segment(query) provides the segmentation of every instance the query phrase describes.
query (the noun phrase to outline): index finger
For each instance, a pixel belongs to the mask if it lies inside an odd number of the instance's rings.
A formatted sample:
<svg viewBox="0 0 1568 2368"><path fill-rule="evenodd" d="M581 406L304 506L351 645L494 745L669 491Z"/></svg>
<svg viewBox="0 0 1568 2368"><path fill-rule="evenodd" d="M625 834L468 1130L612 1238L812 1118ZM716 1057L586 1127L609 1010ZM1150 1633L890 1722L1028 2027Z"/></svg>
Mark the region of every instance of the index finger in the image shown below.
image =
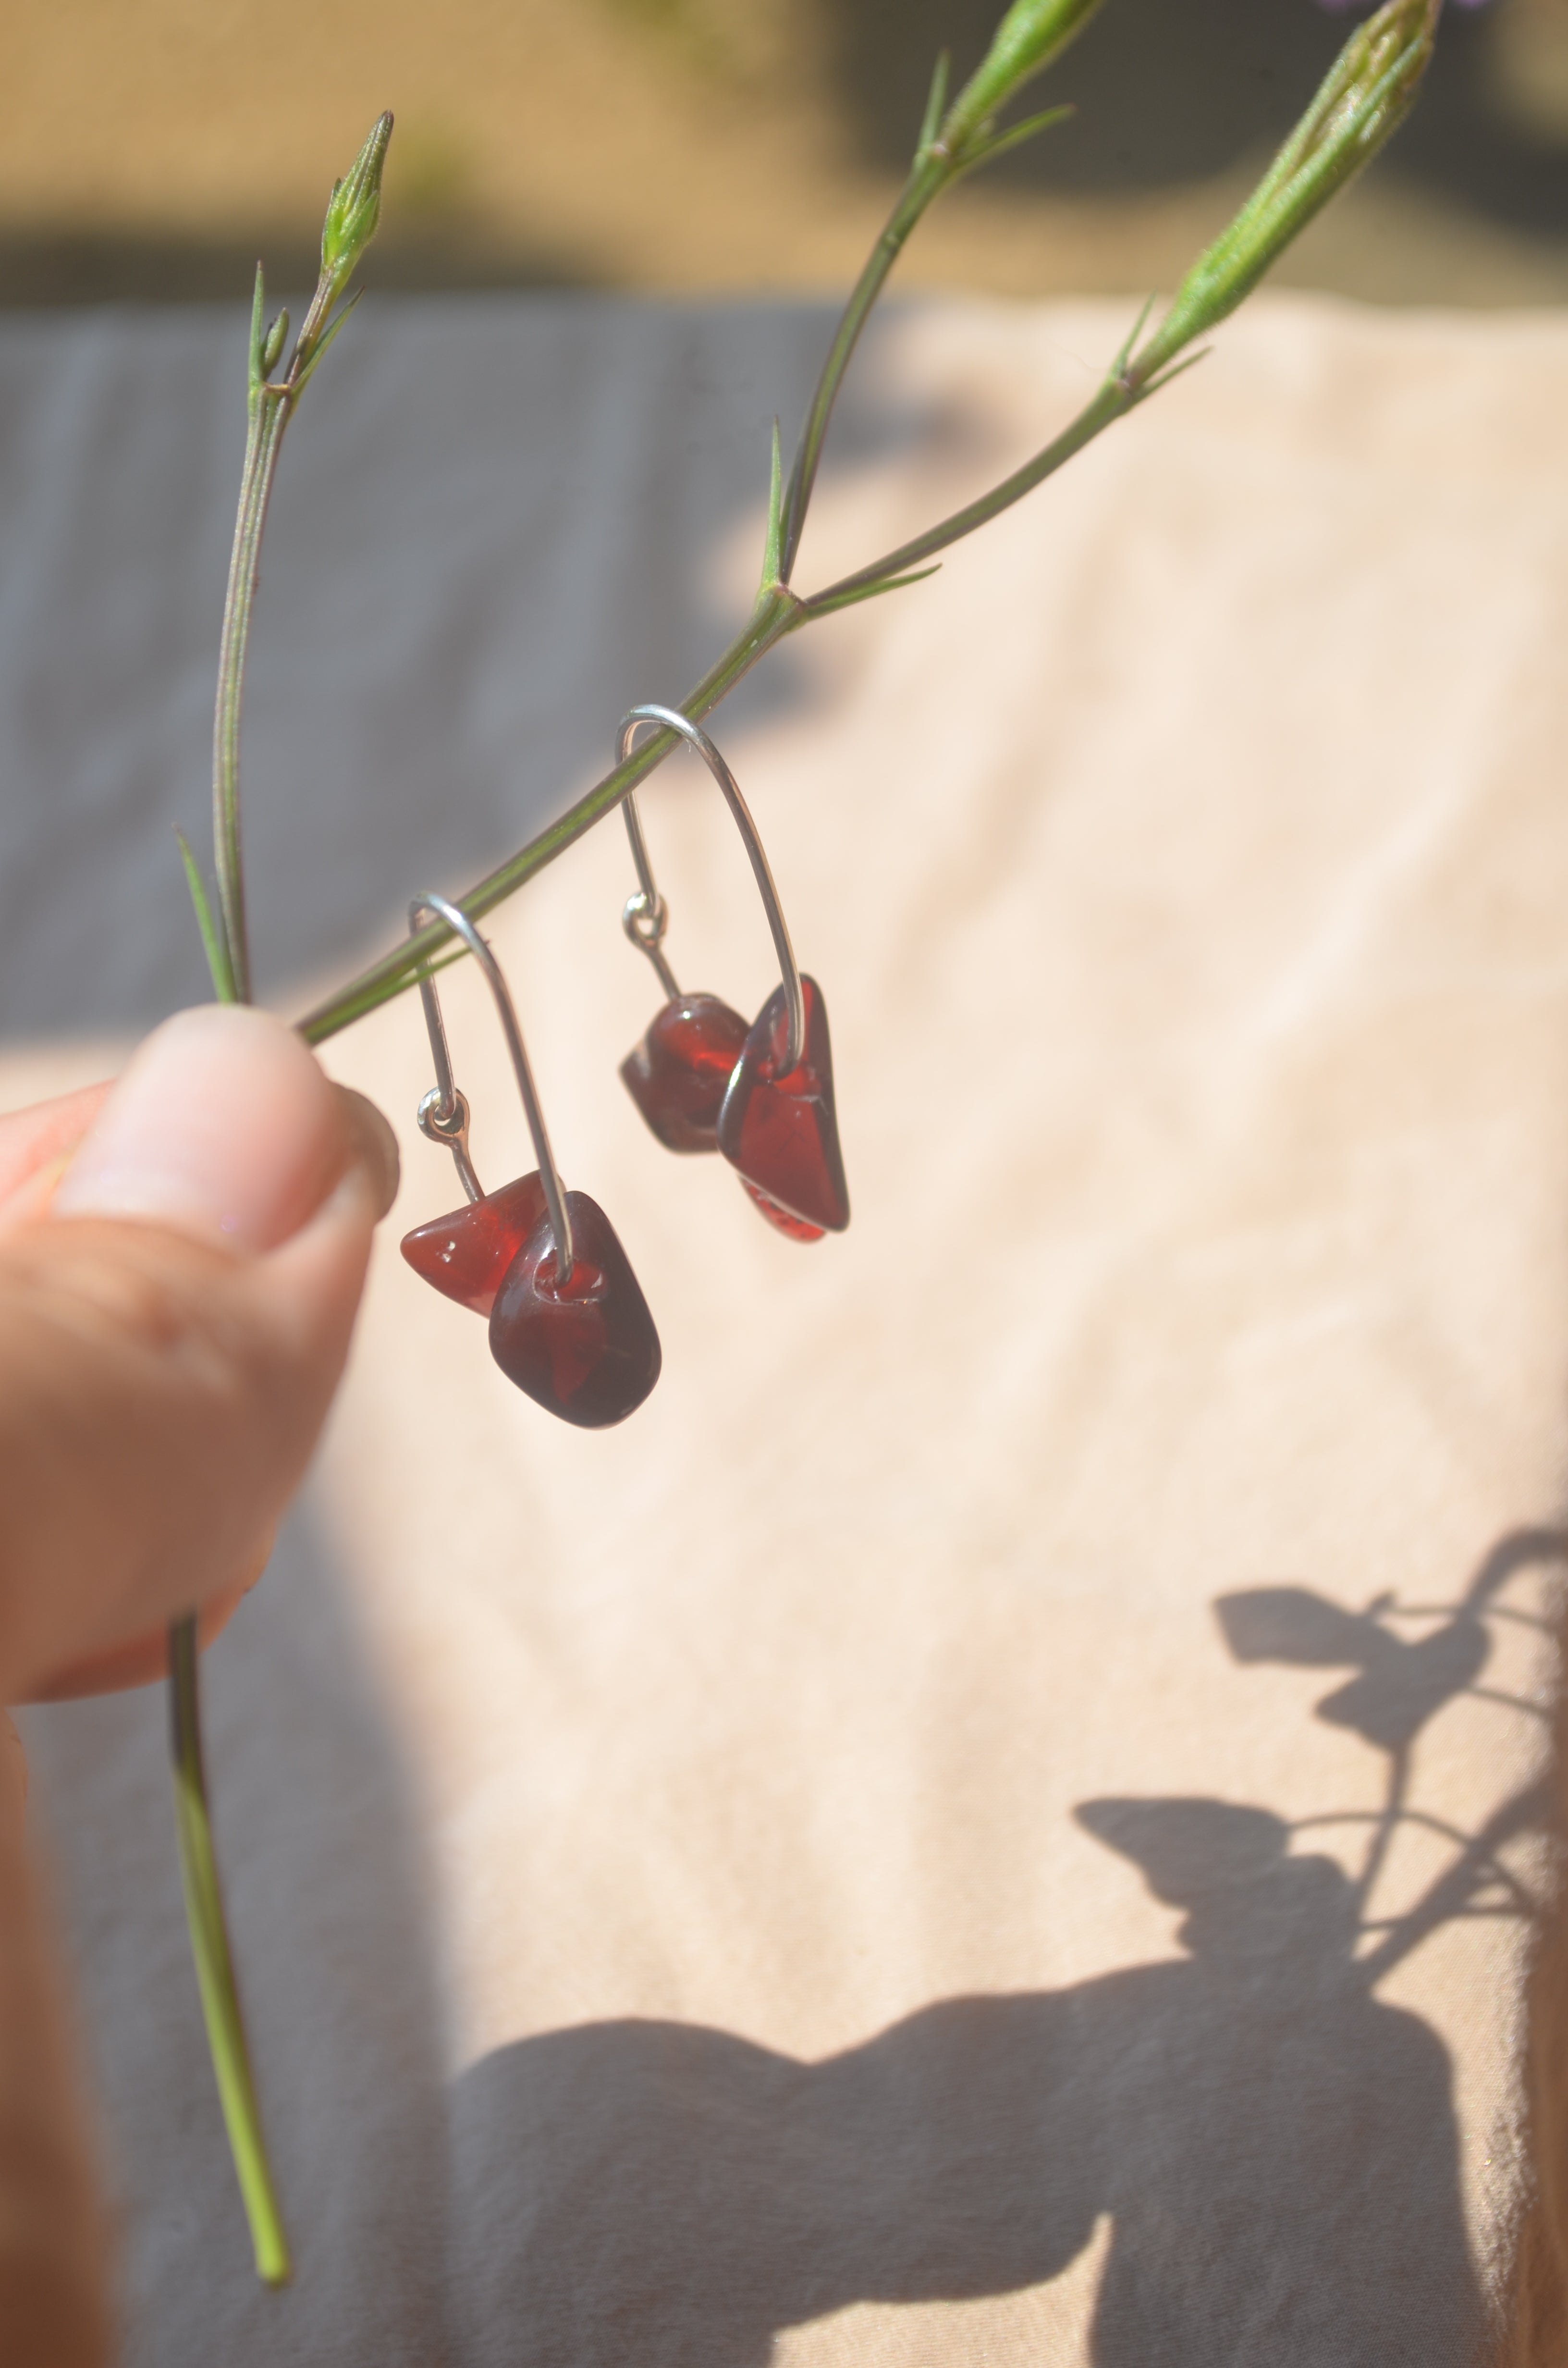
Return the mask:
<svg viewBox="0 0 1568 2368"><path fill-rule="evenodd" d="M63 1167L86 1133L108 1093L113 1080L106 1080L0 1117L0 1231L6 1231L41 1213Z"/></svg>

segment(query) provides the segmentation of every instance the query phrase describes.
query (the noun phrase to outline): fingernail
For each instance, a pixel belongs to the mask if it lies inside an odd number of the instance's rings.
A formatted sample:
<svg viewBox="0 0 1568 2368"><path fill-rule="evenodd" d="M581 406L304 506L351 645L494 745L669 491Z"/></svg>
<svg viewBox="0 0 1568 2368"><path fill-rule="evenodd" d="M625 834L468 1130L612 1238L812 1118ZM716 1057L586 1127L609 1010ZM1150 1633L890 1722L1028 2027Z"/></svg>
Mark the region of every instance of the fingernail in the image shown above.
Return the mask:
<svg viewBox="0 0 1568 2368"><path fill-rule="evenodd" d="M364 1169L378 1219L387 1214L396 1198L401 1179L400 1150L392 1127L380 1109L367 1097L352 1087L337 1084L335 1087L347 1133L349 1161Z"/></svg>
<svg viewBox="0 0 1568 2368"><path fill-rule="evenodd" d="M308 1049L281 1020L249 1008L210 1006L177 1014L144 1040L85 1137L54 1196L53 1213L141 1219L252 1250L265 1250L286 1239L312 1213L343 1167L346 1127L332 1087Z"/></svg>

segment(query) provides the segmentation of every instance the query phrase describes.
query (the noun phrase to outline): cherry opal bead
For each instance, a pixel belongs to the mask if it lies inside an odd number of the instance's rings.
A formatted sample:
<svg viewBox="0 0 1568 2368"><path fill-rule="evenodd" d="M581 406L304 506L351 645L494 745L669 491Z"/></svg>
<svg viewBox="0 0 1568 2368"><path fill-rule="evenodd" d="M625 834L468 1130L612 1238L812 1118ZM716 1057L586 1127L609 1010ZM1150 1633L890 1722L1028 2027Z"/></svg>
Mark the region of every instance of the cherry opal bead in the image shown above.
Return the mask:
<svg viewBox="0 0 1568 2368"><path fill-rule="evenodd" d="M678 1152L704 1152L717 1150L717 1122L725 1090L747 1039L747 1024L742 1016L712 995L693 993L671 999L655 1016L641 1042L621 1064L620 1076L653 1133L667 1148Z"/></svg>
<svg viewBox="0 0 1568 2368"><path fill-rule="evenodd" d="M574 1239L574 1264L563 1282L557 1280L556 1248L547 1215L541 1218L506 1271L490 1313L489 1338L493 1356L506 1376L544 1408L579 1428L604 1428L623 1420L648 1396L658 1380L663 1354L653 1317L628 1258L603 1210L586 1195L574 1190L565 1197Z"/></svg>
<svg viewBox="0 0 1568 2368"><path fill-rule="evenodd" d="M777 988L750 1030L722 1100L717 1131L719 1147L746 1181L790 1216L814 1229L841 1232L849 1223L849 1205L836 1125L829 1037L824 1002L813 979L803 977L804 1043L799 1066L788 1071L788 1009L783 987Z"/></svg>
<svg viewBox="0 0 1568 2368"><path fill-rule="evenodd" d="M744 1190L768 1222L790 1239L803 1243L824 1239L824 1227L809 1224L784 1208L744 1176L738 1178Z"/></svg>
<svg viewBox="0 0 1568 2368"><path fill-rule="evenodd" d="M546 1210L540 1176L536 1171L469 1205L415 1228L402 1239L403 1257L428 1283L482 1316L488 1316L505 1272L535 1230Z"/></svg>

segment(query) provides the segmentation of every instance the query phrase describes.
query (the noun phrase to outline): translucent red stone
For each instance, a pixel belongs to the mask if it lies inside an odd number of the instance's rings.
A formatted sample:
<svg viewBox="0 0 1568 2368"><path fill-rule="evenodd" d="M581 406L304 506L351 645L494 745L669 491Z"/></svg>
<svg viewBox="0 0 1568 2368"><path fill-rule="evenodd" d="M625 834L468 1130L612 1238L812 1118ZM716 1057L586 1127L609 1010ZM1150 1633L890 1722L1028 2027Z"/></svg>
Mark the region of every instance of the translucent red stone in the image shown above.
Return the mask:
<svg viewBox="0 0 1568 2368"><path fill-rule="evenodd" d="M750 1030L725 1093L717 1128L719 1148L750 1185L788 1215L812 1228L838 1232L849 1224L849 1205L836 1125L825 1005L814 980L802 978L806 1035L800 1063L792 1071L784 1067L788 1057L788 1015L784 988L777 988Z"/></svg>
<svg viewBox="0 0 1568 2368"><path fill-rule="evenodd" d="M812 1242L824 1238L824 1227L809 1224L784 1208L743 1175L739 1179L744 1191L768 1222L790 1239L800 1242Z"/></svg>
<svg viewBox="0 0 1568 2368"><path fill-rule="evenodd" d="M573 1190L566 1197L574 1240L574 1264L563 1282L557 1281L555 1246L547 1215L541 1219L506 1271L491 1308L489 1332L492 1353L506 1376L549 1411L581 1428L602 1428L619 1422L647 1397L658 1379L663 1356L653 1317L629 1261L605 1213L589 1196Z"/></svg>
<svg viewBox="0 0 1568 2368"><path fill-rule="evenodd" d="M536 1171L465 1207L426 1223L405 1235L401 1245L403 1257L428 1283L482 1316L488 1316L504 1274L543 1217L545 1202L541 1179Z"/></svg>
<svg viewBox="0 0 1568 2368"><path fill-rule="evenodd" d="M655 1016L640 1044L621 1064L620 1076L653 1133L666 1147L678 1152L715 1151L718 1114L732 1075L749 1033L744 1018L714 996L695 993L671 999Z"/></svg>

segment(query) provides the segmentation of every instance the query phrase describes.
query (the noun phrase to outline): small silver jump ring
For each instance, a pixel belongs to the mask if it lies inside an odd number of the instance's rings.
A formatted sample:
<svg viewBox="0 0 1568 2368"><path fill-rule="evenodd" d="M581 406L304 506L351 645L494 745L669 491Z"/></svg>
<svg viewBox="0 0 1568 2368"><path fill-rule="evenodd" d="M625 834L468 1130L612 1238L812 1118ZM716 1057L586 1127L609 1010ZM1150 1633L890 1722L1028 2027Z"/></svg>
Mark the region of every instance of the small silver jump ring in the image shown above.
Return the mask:
<svg viewBox="0 0 1568 2368"><path fill-rule="evenodd" d="M626 900L622 915L622 927L629 939L653 963L666 995L675 1000L681 991L668 962L662 952L662 942L668 922L668 906L663 896L655 894L652 899L641 889Z"/></svg>
<svg viewBox="0 0 1568 2368"><path fill-rule="evenodd" d="M409 931L415 934L427 915L439 918L465 945L483 971L495 1002L522 1100L540 1173L555 1250L557 1281L565 1282L574 1267L574 1245L564 1188L555 1163L518 1020L507 984L489 944L462 908L430 890L416 894L409 904ZM418 981L437 1083L421 1099L416 1118L423 1133L451 1149L465 1192L471 1201L483 1197L467 1149L468 1103L456 1086L435 979L426 971Z"/></svg>
<svg viewBox="0 0 1568 2368"><path fill-rule="evenodd" d="M622 921L625 931L642 951L650 951L661 942L668 926L668 909L666 901L661 894L651 900L645 892L639 890L627 899L623 908Z"/></svg>
<svg viewBox="0 0 1568 2368"><path fill-rule="evenodd" d="M653 702L629 710L619 727L619 757L622 763L630 755L639 724L648 723L677 733L701 756L724 796L745 847L760 893L780 968L789 1021L787 1067L797 1068L804 1053L805 1019L803 987L775 882L752 815L725 760L705 731L678 711ZM633 791L625 791L622 807L641 894L627 902L622 925L654 964L666 991L673 998L679 991L659 945L668 916L654 882ZM649 942L632 927L632 905L659 916L658 936Z"/></svg>
<svg viewBox="0 0 1568 2368"><path fill-rule="evenodd" d="M448 1147L460 1144L465 1148L470 1120L470 1108L465 1096L455 1088L449 1102L437 1085L429 1088L422 1098L416 1109L416 1121L426 1138ZM483 1197L476 1189L470 1198Z"/></svg>

